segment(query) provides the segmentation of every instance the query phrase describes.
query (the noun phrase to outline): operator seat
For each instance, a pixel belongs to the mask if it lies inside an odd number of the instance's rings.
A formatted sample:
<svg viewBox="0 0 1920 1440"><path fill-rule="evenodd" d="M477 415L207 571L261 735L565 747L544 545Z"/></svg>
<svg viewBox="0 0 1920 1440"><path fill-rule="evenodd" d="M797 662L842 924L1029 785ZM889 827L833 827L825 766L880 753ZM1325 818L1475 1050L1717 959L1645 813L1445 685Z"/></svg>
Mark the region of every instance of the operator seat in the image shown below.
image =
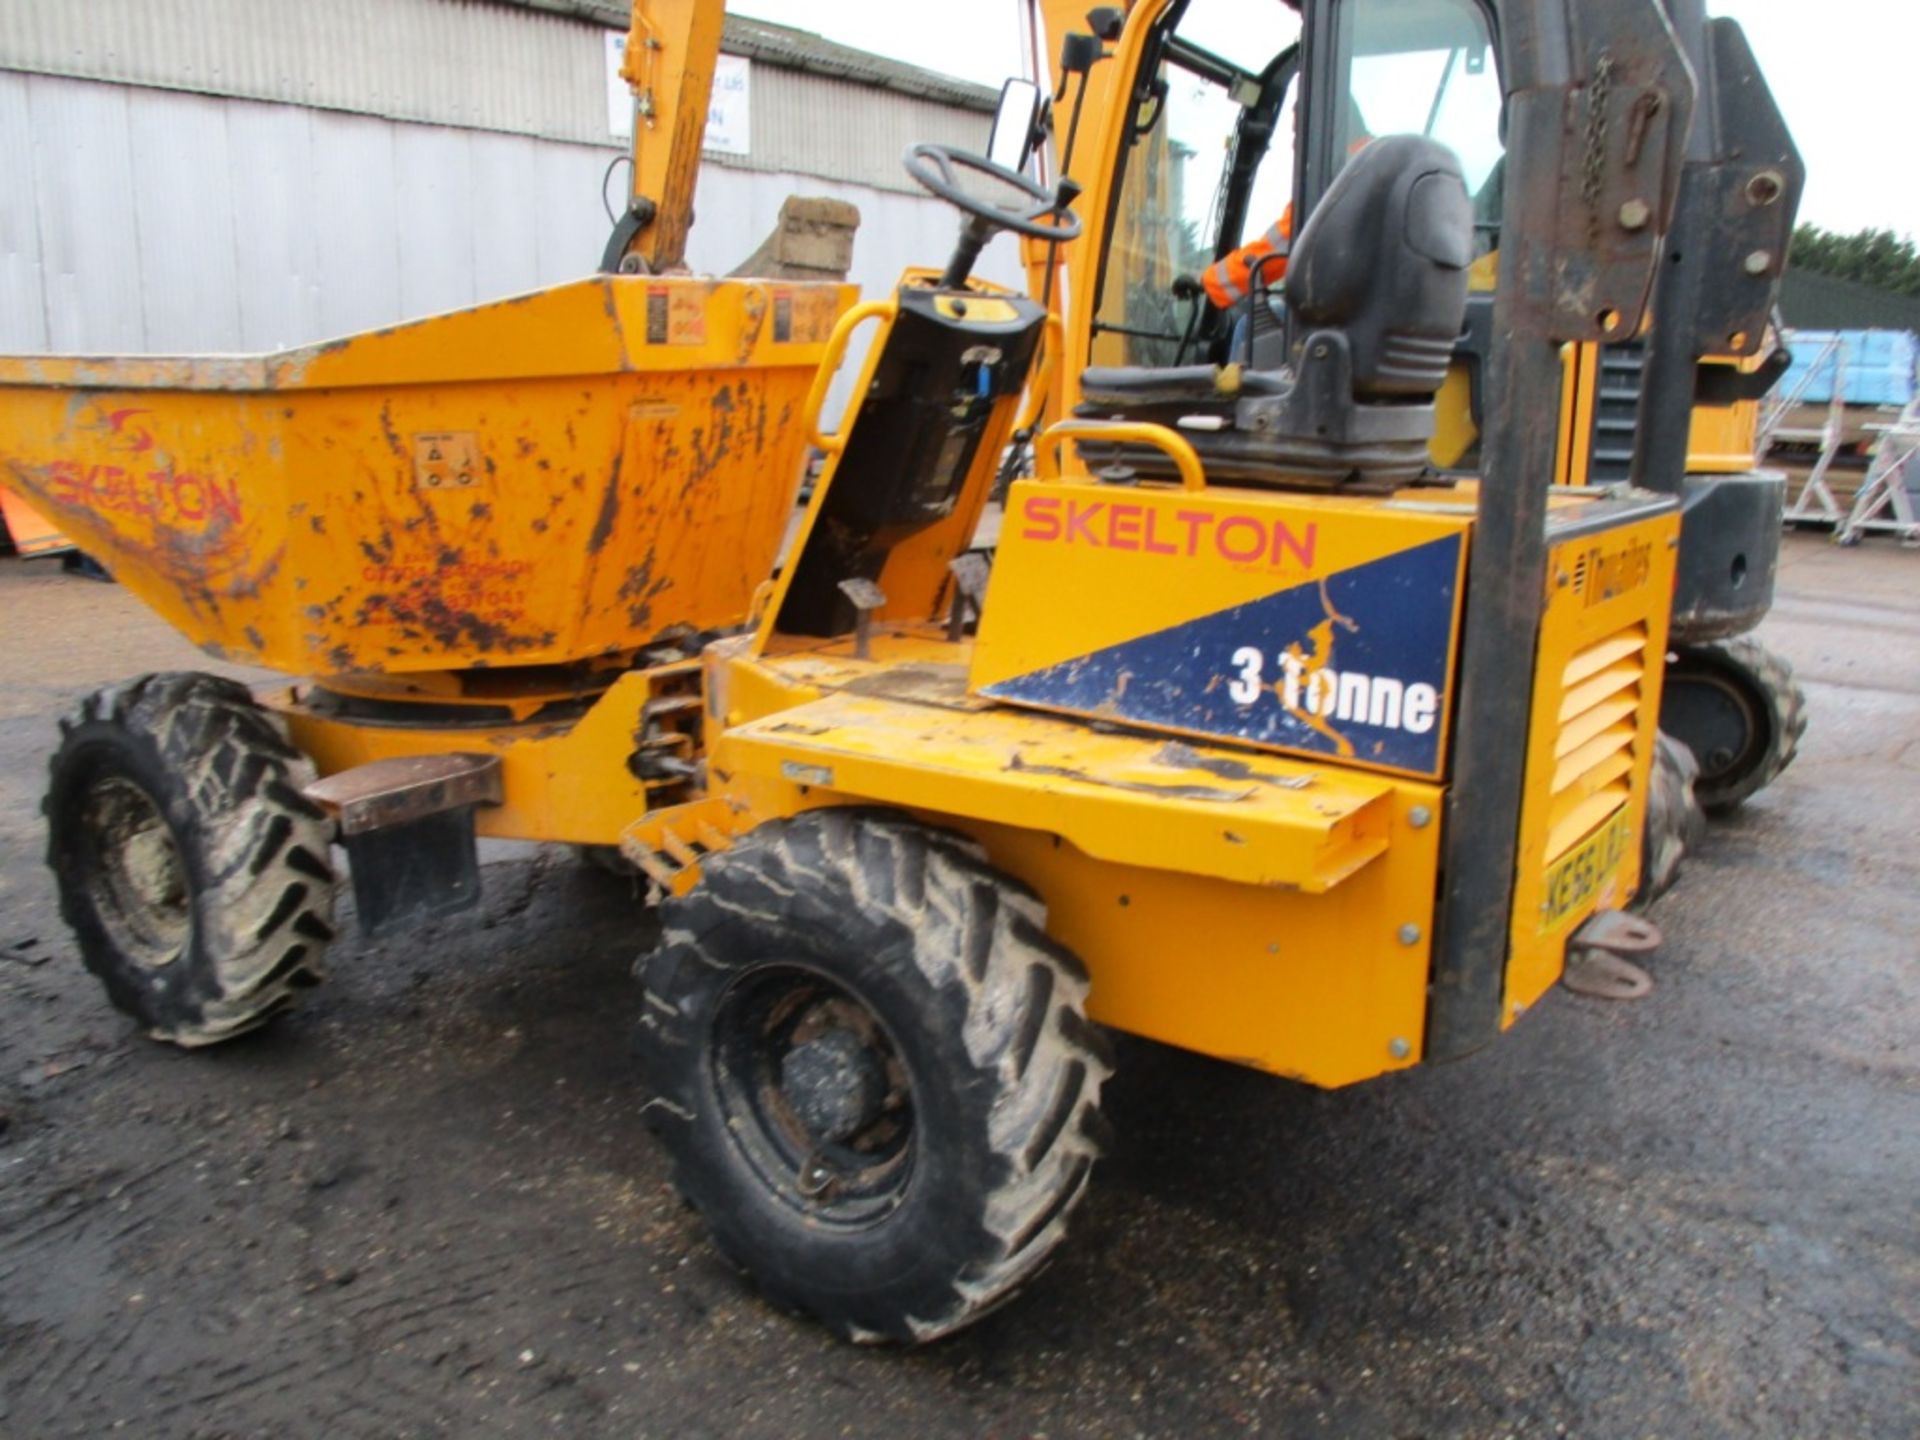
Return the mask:
<svg viewBox="0 0 1920 1440"><path fill-rule="evenodd" d="M1284 291L1297 341L1290 366L1272 370L1227 366L1093 367L1083 372L1080 416L1154 422L1174 427L1195 446L1212 480L1288 488L1386 490L1419 478L1434 425L1434 401L1463 325L1475 220L1459 163L1448 148L1422 136L1401 135L1371 141L1336 177L1293 245ZM1106 466L1157 478L1173 475L1172 462L1153 446L1082 441L1081 454L1098 473Z"/></svg>

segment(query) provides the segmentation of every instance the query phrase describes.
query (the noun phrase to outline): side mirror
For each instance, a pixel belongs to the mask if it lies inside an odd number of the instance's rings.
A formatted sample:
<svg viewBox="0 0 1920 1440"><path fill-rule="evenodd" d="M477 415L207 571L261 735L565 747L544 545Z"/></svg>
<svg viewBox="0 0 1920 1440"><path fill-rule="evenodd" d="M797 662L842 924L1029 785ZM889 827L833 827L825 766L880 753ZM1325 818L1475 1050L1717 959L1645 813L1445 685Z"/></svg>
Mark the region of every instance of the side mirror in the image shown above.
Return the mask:
<svg viewBox="0 0 1920 1440"><path fill-rule="evenodd" d="M1039 87L1032 81L1017 78L1007 80L1003 86L987 148L987 157L992 163L1016 172L1023 171L1032 153L1037 136L1041 101Z"/></svg>

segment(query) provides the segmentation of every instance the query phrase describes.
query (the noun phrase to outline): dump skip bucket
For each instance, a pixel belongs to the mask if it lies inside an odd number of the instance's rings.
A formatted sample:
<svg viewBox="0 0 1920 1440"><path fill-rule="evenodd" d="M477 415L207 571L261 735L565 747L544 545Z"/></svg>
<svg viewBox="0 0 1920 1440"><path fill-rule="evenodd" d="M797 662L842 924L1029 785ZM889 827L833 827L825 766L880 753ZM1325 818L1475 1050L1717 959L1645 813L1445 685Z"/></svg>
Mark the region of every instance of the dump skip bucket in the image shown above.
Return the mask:
<svg viewBox="0 0 1920 1440"><path fill-rule="evenodd" d="M563 663L629 652L653 641L740 623L773 563L795 495L805 442L799 412L834 323L856 294L845 285L607 276L305 349L254 358L0 358L0 477L181 631L213 654L297 674L392 673Z"/></svg>

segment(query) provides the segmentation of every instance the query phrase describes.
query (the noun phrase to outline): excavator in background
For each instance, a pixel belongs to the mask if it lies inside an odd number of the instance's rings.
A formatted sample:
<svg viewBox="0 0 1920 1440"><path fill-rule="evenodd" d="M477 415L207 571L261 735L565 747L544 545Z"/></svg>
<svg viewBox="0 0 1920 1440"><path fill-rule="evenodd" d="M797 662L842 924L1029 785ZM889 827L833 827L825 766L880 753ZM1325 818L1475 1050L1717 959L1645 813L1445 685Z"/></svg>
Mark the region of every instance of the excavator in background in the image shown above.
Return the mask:
<svg viewBox="0 0 1920 1440"><path fill-rule="evenodd" d="M1031 0L1027 10L1034 74L1052 73L1051 111L1038 122L1053 143L1036 156L1041 170L1095 180L1077 140L1082 115L1116 109L1134 116L1132 136L1095 201L1115 207L1105 256L1079 244L1025 248L1032 288L1060 307L1091 307L1083 356L1092 361L1229 361L1266 369L1289 343L1267 304L1218 309L1195 280L1205 268L1285 219L1305 218L1356 148L1374 134L1408 131L1434 136L1460 153L1475 191L1476 260L1467 317L1440 404L1432 460L1443 473L1474 473L1479 466L1485 371L1499 338L1491 323L1499 251L1506 112L1496 68L1498 5L1471 0L1400 0L1363 7L1294 0L1193 0L1163 19L1165 61L1128 91L1107 59L1129 8L1086 8L1083 0ZM1572 487L1632 482L1680 497L1685 515L1661 728L1694 756L1693 791L1708 814L1727 813L1769 783L1790 763L1805 725L1805 702L1788 663L1751 634L1773 601L1785 478L1759 468L1757 400L1781 374L1788 358L1773 327L1743 328L1753 297L1778 287L1805 170L1737 23L1706 18L1702 0L1666 0L1664 8L1700 85L1675 227L1650 314L1638 333L1570 344L1563 351L1556 481ZM1063 416L1082 404L1069 364L1055 370L1046 414ZM1252 278L1276 292L1285 269L1284 250ZM1671 783L1685 787L1678 751Z"/></svg>
<svg viewBox="0 0 1920 1440"><path fill-rule="evenodd" d="M661 900L635 1003L647 1114L717 1243L770 1297L855 1340L931 1341L1007 1302L1058 1249L1102 1150L1108 1026L1325 1088L1470 1055L1522 1020L1577 956L1643 953L1660 935L1625 907L1656 882L1643 839L1674 824L1655 758L1681 522L1675 496L1639 486L1554 486L1564 347L1638 335L1679 209L1697 83L1658 0L1501 0L1476 59L1507 116L1477 475L1437 472L1430 457L1477 266L1474 171L1428 134L1381 133L1306 193L1275 330L1252 336L1248 361L1199 356L1160 318L1151 275L1113 259L1131 183L1180 199L1167 127L1193 97L1188 71L1256 111L1269 88L1183 33L1189 0L1139 0L1107 43L1113 103L1078 110L1086 191L934 144L908 151L908 173L963 214L952 256L863 304L834 283L675 274L715 30L700 0L639 0L634 40L673 111L637 160L636 227L599 277L295 352L209 359L0 358L0 462L8 479L211 654L280 669L290 683L262 695L204 673L149 675L92 695L61 722L44 803L62 912L110 1000L160 1039L202 1046L263 1024L321 977L342 850L363 928L459 913L477 900L476 834L620 846ZM983 246L1002 230L1085 256L1065 311L972 276ZM1069 403L1035 440L991 557L972 547L1000 459L1059 371ZM819 423L832 375L862 326L876 328L839 430ZM1381 0L1312 0L1307 24L1351 34ZM827 457L795 535L781 549L805 446ZM1737 293L1728 319L1757 336L1773 298L1764 282ZM1343 94L1337 66L1306 84L1309 121ZM1776 204L1749 184L1731 205Z"/></svg>

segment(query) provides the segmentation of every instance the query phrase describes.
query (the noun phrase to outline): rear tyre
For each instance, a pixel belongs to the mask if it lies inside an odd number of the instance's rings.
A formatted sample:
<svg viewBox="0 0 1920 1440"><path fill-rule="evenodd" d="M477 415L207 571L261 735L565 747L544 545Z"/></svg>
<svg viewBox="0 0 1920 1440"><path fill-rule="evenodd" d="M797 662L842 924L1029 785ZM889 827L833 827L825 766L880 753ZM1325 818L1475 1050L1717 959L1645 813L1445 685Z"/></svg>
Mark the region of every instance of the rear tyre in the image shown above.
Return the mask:
<svg viewBox="0 0 1920 1440"><path fill-rule="evenodd" d="M1806 700L1788 661L1749 635L1726 640L1677 648L1668 663L1661 709L1661 727L1692 750L1701 770L1695 788L1700 805L1711 815L1726 815L1775 780L1793 759L1806 726Z"/></svg>
<svg viewBox="0 0 1920 1440"><path fill-rule="evenodd" d="M265 1022L321 977L321 955L333 935L329 825L298 788L313 772L242 685L203 673L156 674L93 694L63 721L43 807L49 826L48 862L56 878L62 910L89 969L102 981L111 1002L161 1040L194 1047L230 1038Z"/></svg>
<svg viewBox="0 0 1920 1440"><path fill-rule="evenodd" d="M1698 766L1691 751L1661 730L1657 738L1644 830L1640 890L1631 908L1641 912L1671 888L1677 878L1685 854L1699 845L1705 836L1705 819L1693 793Z"/></svg>
<svg viewBox="0 0 1920 1440"><path fill-rule="evenodd" d="M654 1096L647 1113L673 1157L677 1184L708 1222L718 1246L779 1306L811 1314L846 1339L926 1342L962 1327L1009 1298L1042 1267L1061 1240L1099 1152L1098 1093L1111 1067L1103 1037L1085 1019L1086 974L1074 957L1045 936L1043 904L1020 883L990 867L973 841L887 812L829 809L767 824L704 863L702 879L687 896L664 902L662 948L646 963L640 1053Z"/></svg>

